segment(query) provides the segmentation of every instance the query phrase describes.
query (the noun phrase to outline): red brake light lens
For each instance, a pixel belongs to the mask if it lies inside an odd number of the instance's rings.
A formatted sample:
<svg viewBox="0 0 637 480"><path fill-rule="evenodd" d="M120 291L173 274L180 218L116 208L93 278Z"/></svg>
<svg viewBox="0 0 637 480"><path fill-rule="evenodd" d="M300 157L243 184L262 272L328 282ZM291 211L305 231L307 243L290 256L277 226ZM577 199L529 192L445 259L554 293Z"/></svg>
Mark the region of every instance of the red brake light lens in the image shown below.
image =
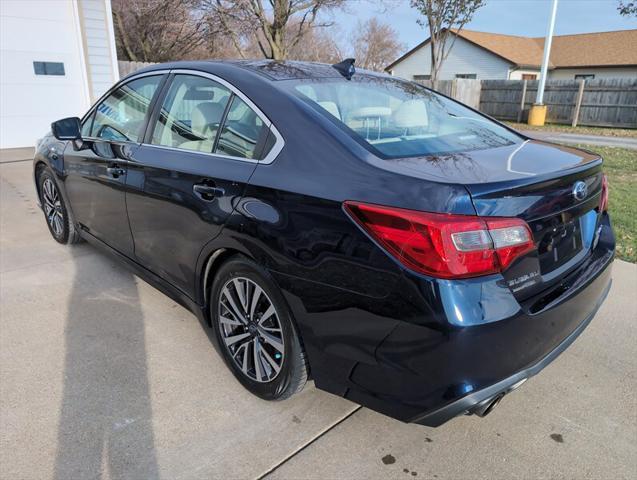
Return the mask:
<svg viewBox="0 0 637 480"><path fill-rule="evenodd" d="M609 187L607 175L603 173L602 178L602 187L601 191L600 200L599 211L602 212L607 211L609 202Z"/></svg>
<svg viewBox="0 0 637 480"><path fill-rule="evenodd" d="M440 278L464 278L485 275L503 271L517 258L535 248L530 229L524 221L516 218L483 218L475 216L429 213L347 201L344 205L345 211L384 248L403 265L420 273Z"/></svg>

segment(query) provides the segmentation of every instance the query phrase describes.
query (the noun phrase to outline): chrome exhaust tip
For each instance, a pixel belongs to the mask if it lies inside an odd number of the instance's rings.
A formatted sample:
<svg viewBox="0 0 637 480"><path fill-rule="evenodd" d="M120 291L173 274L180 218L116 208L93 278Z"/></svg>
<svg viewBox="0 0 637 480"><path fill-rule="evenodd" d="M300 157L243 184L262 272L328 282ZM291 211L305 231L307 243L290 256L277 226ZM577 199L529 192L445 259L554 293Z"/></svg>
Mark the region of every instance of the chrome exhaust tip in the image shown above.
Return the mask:
<svg viewBox="0 0 637 480"><path fill-rule="evenodd" d="M485 417L494 410L500 402L506 393L502 392L479 403L470 410L470 413L482 418Z"/></svg>
<svg viewBox="0 0 637 480"><path fill-rule="evenodd" d="M505 395L517 389L528 380L528 377L520 380L499 393L488 398L476 404L465 412L466 415L476 415L481 418L486 416L495 409Z"/></svg>

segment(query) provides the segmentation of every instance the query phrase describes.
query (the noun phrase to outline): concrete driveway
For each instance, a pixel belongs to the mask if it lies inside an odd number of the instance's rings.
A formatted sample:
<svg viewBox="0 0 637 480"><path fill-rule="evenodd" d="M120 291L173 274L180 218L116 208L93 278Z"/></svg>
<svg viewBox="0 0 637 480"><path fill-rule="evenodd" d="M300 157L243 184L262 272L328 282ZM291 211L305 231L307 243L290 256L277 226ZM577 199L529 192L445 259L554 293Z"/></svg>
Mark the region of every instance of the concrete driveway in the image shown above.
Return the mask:
<svg viewBox="0 0 637 480"><path fill-rule="evenodd" d="M251 396L232 377L213 348L207 330L189 313L101 252L85 244L72 247L58 245L50 237L34 199L30 161L0 164L0 301L0 477L4 479L45 479L128 478L132 479L353 478L634 478L637 474L637 267L616 261L612 293L595 320L575 344L543 372L511 395L488 418L461 417L437 429L403 424L316 389L310 383L300 395L282 403L268 403Z"/></svg>

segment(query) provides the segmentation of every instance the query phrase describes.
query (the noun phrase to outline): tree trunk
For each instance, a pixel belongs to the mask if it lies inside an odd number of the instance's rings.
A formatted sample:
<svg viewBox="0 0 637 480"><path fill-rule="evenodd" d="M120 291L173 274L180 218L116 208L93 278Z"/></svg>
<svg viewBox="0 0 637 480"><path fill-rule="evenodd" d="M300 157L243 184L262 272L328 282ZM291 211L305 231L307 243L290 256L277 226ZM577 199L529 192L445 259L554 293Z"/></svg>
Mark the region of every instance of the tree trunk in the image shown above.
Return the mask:
<svg viewBox="0 0 637 480"><path fill-rule="evenodd" d="M138 61L137 57L134 53L130 47L130 41L120 15L117 11L113 10L113 15L115 19L115 26L121 40L123 49L129 61Z"/></svg>
<svg viewBox="0 0 637 480"><path fill-rule="evenodd" d="M270 44L272 55L272 59L277 60L285 60L286 56L285 41L285 32L289 17L288 5L286 0L277 0L274 4L273 20L270 31L271 33L271 39Z"/></svg>
<svg viewBox="0 0 637 480"><path fill-rule="evenodd" d="M282 36L282 32L278 31L273 34L273 41L270 46L272 54L272 59L277 60L285 60L286 56L285 48Z"/></svg>
<svg viewBox="0 0 637 480"><path fill-rule="evenodd" d="M436 53L434 49L435 47L433 40L432 39L431 46L431 70L430 72L431 76L432 88L437 91L438 75L438 61Z"/></svg>
<svg viewBox="0 0 637 480"><path fill-rule="evenodd" d="M438 74L438 58L437 54L438 40L430 21L430 46L431 66L430 73L433 90L437 90Z"/></svg>

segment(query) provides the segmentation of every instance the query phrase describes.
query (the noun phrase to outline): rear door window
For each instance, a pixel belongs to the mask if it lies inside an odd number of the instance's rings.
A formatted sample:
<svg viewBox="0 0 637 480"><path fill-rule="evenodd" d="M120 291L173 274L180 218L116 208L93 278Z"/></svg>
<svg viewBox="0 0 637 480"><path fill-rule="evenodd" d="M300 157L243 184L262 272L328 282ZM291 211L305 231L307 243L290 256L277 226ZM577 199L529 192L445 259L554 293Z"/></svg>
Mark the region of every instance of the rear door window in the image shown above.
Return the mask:
<svg viewBox="0 0 637 480"><path fill-rule="evenodd" d="M157 75L140 78L129 82L117 89L98 105L94 114L85 121L82 130L83 135L107 140L140 142L146 117L151 102L161 81L162 75Z"/></svg>
<svg viewBox="0 0 637 480"><path fill-rule="evenodd" d="M262 156L258 147L265 140L268 130L263 121L245 102L238 97L234 96L225 122L221 131L219 140L214 153L229 156L250 159L254 159Z"/></svg>
<svg viewBox="0 0 637 480"><path fill-rule="evenodd" d="M207 153L212 153L219 128L232 92L228 88L210 79L192 75L176 75L163 102L152 138L152 144Z"/></svg>

